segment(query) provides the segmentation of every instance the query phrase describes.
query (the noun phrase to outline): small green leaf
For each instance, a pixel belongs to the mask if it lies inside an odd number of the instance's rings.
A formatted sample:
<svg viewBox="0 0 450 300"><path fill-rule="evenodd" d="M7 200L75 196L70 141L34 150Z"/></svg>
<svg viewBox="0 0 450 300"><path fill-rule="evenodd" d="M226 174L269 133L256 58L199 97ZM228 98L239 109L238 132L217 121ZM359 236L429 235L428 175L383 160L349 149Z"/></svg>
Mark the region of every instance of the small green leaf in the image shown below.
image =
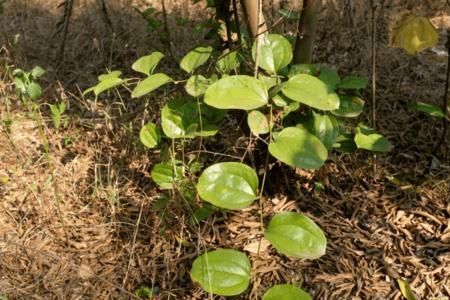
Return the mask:
<svg viewBox="0 0 450 300"><path fill-rule="evenodd" d="M148 148L154 148L159 144L161 137L158 127L153 123L149 122L141 128L139 135L141 143Z"/></svg>
<svg viewBox="0 0 450 300"><path fill-rule="evenodd" d="M407 281L400 278L397 278L397 281L400 288L400 290L403 296L404 297L408 300L415 300L417 299L412 290L408 282Z"/></svg>
<svg viewBox="0 0 450 300"><path fill-rule="evenodd" d="M229 50L227 50L222 53L221 58L217 61L216 65L216 69L221 73L224 74L228 74L235 69L239 67L240 62L238 57L239 53L236 51L229 52Z"/></svg>
<svg viewBox="0 0 450 300"><path fill-rule="evenodd" d="M424 112L432 116L438 117L441 118L445 118L445 115L440 106L434 105L422 102L417 102L411 105L410 104L410 109L418 111Z"/></svg>
<svg viewBox="0 0 450 300"><path fill-rule="evenodd" d="M292 21L295 21L300 19L300 13L291 9L279 9L278 12L284 19Z"/></svg>
<svg viewBox="0 0 450 300"><path fill-rule="evenodd" d="M142 73L147 75L150 76L159 62L164 56L164 54L160 52L153 52L152 54L145 56L142 57L137 60L133 63L132 68L134 71Z"/></svg>
<svg viewBox="0 0 450 300"><path fill-rule="evenodd" d="M267 134L269 131L269 123L266 116L262 113L259 111L255 110L250 112L247 117L247 122L249 127L251 131L254 135Z"/></svg>
<svg viewBox="0 0 450 300"><path fill-rule="evenodd" d="M207 219L213 212L213 207L210 205L206 203L204 206L199 208L195 210L190 218L190 223L193 224L197 224L202 221Z"/></svg>
<svg viewBox="0 0 450 300"><path fill-rule="evenodd" d="M267 290L263 296L262 300L312 300L312 297L306 292L300 288L292 285L286 284L279 284L281 285L276 285Z"/></svg>
<svg viewBox="0 0 450 300"><path fill-rule="evenodd" d="M364 149L376 152L385 152L389 151L391 147L391 143L386 138L379 134L375 132L375 130L367 126L360 122L356 128L355 141L358 148Z"/></svg>
<svg viewBox="0 0 450 300"><path fill-rule="evenodd" d="M365 102L360 98L356 96L352 95L339 95L340 103L339 109L331 111L332 114L340 117L344 117L353 118L359 116L363 109Z"/></svg>
<svg viewBox="0 0 450 300"><path fill-rule="evenodd" d="M27 93L29 97L33 100L35 100L39 98L41 96L42 92L41 86L37 83L35 82L31 82L30 84L26 86Z"/></svg>
<svg viewBox="0 0 450 300"><path fill-rule="evenodd" d="M355 76L347 76L342 79L342 80L337 86L338 88L345 89L350 89L355 90L362 89L366 88L366 87L368 83L368 79L363 77Z"/></svg>
<svg viewBox="0 0 450 300"><path fill-rule="evenodd" d="M332 147L335 141L339 134L339 124L337 120L333 116L329 115L324 115L317 113L313 111L312 116L305 125L309 132L310 132L320 139L321 142L329 149Z"/></svg>
<svg viewBox="0 0 450 300"><path fill-rule="evenodd" d="M270 241L273 246L281 253L292 257L304 259L316 259L324 255L326 250L326 237L320 228L310 219L306 216L293 212L283 212L275 215L271 220L265 234L265 238Z"/></svg>
<svg viewBox="0 0 450 300"><path fill-rule="evenodd" d="M319 169L324 163L327 158L328 152L326 148L317 137L310 133L305 128L292 127L288 127L284 129L276 136L275 141L269 144L269 151L271 155L283 162L291 166L308 169Z"/></svg>
<svg viewBox="0 0 450 300"><path fill-rule="evenodd" d="M223 78L209 86L205 93L204 99L205 103L213 107L221 109L235 109L252 110L266 105L268 101L268 94L264 83L250 76L244 75L236 75Z"/></svg>
<svg viewBox="0 0 450 300"><path fill-rule="evenodd" d="M341 80L336 70L328 68L324 66L320 66L320 70L319 79L326 83L327 86L329 91L331 92L335 90L336 86L340 84Z"/></svg>
<svg viewBox="0 0 450 300"><path fill-rule="evenodd" d="M196 131L199 125L197 123L198 115L197 104L190 102L185 102L181 99L176 99L168 102L163 108L161 114L161 123L164 134L170 138L174 139L179 138L193 138Z"/></svg>
<svg viewBox="0 0 450 300"><path fill-rule="evenodd" d="M288 77L290 78L296 75L301 74L307 74L312 76L316 76L320 73L320 69L317 65L311 64L295 64L290 66L288 73Z"/></svg>
<svg viewBox="0 0 450 300"><path fill-rule="evenodd" d="M211 84L211 80L204 77L205 76L199 75L194 75L189 78L189 79L186 84L185 88L188 94L189 94L194 97L198 97L204 94L209 85Z"/></svg>
<svg viewBox="0 0 450 300"><path fill-rule="evenodd" d="M151 171L151 176L154 182L162 189L172 189L174 183L179 179L183 178L182 168L177 166L174 167L172 164L156 164Z"/></svg>
<svg viewBox="0 0 450 300"><path fill-rule="evenodd" d="M289 79L286 85L282 89L283 94L295 101L303 103L311 107L322 110L335 110L339 108L339 98L337 94L333 92L329 94L327 85L319 79L313 76L305 74L299 74Z"/></svg>
<svg viewBox="0 0 450 300"><path fill-rule="evenodd" d="M344 133L337 137L334 144L333 143L333 148L342 153L350 153L354 152L357 148L357 147L354 140L354 134Z"/></svg>
<svg viewBox="0 0 450 300"><path fill-rule="evenodd" d="M132 93L132 98L137 98L143 96L160 87L172 81L170 77L165 74L161 73L157 73L157 74L150 75L150 76L142 81L140 81L134 89Z"/></svg>
<svg viewBox="0 0 450 300"><path fill-rule="evenodd" d="M234 162L224 162L215 164L205 169L199 178L197 186L197 191L202 199L216 206L223 208L235 210L247 207L258 197L257 191L258 187L258 178L256 172L251 168L245 164Z"/></svg>
<svg viewBox="0 0 450 300"><path fill-rule="evenodd" d="M47 72L42 68L43 67L37 66L33 68L31 72L31 75L33 79L36 79L40 77Z"/></svg>
<svg viewBox="0 0 450 300"><path fill-rule="evenodd" d="M123 83L123 80L121 78L115 77L105 77L92 89L95 95L97 96L103 92L110 89L115 87L118 86ZM90 89L84 92L86 93L91 90Z"/></svg>
<svg viewBox="0 0 450 300"><path fill-rule="evenodd" d="M99 81L105 81L116 78L121 77L119 76L123 73L120 71L115 70L117 71L113 71L106 74L99 75L98 78Z"/></svg>
<svg viewBox="0 0 450 300"><path fill-rule="evenodd" d="M259 39L258 43L254 43L252 49L252 57L255 62L256 50L257 44L259 48L258 56L259 54L259 66L263 69L270 73L275 74L280 70L288 65L291 61L293 57L292 47L289 41L281 35L277 34L265 34Z"/></svg>
<svg viewBox="0 0 450 300"><path fill-rule="evenodd" d="M231 296L238 295L245 291L249 285L251 273L251 267L250 262L245 254L236 250L226 249L219 249L203 254L195 259L190 273L192 280L197 282L201 285L203 289L209 293L225 296Z"/></svg>
<svg viewBox="0 0 450 300"><path fill-rule="evenodd" d="M209 46L207 47L198 47L189 52L186 56L183 57L180 63L180 67L187 72L190 73L203 64L207 61L212 53L213 49L213 48Z"/></svg>

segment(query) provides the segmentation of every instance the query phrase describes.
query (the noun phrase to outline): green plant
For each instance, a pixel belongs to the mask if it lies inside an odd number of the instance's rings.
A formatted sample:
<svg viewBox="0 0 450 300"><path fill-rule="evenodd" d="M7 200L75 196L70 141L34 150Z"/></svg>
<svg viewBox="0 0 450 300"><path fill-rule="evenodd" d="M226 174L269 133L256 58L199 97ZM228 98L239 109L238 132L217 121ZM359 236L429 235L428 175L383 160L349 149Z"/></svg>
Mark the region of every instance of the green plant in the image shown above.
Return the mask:
<svg viewBox="0 0 450 300"><path fill-rule="evenodd" d="M15 69L12 74L14 78L16 91L22 101L27 97L34 101L40 97L42 93L42 89L37 80L40 77L47 72L42 68L36 65L31 71L27 72L21 69Z"/></svg>
<svg viewBox="0 0 450 300"><path fill-rule="evenodd" d="M132 98L148 97L150 92L168 84L184 84L186 94L178 95L167 101L162 109L160 127L152 122L146 123L139 133L142 144L148 148L161 147L163 161L153 166L151 174L153 181L162 189L181 191L180 186L191 186L196 181L195 187L199 197L213 206L204 206L197 209L197 214L202 217L210 215L214 206L220 209L238 210L249 206L262 195L266 178L265 174L261 183L255 171L242 162L229 161L216 163L205 168L197 178L198 165L192 169L177 155L176 144L183 150L185 141L197 138L202 139L218 133L220 124L229 110L245 111L251 133L266 145L273 158L292 167L311 169L318 169L325 165L331 151L349 152L359 149L381 152L388 151L391 146L387 139L362 123L354 129L344 119L358 117L363 109L364 103L359 92L367 86L367 79L356 76L341 77L336 71L320 65L304 64L292 64L293 53L290 42L279 34L266 34L251 49L219 52L210 47L197 47L182 58L179 68L187 73L187 78L177 81L162 73L152 74L163 54L157 52L136 61L132 69L147 76L133 87ZM244 253L228 249L219 249L199 256L194 262L191 272L192 279L200 284L207 292L222 295L237 295L246 290L250 281L250 264ZM316 259L325 254L327 240L320 227L305 215L286 211L273 216L264 234L278 252L294 258ZM264 299L274 299L279 293L300 294L306 299L305 293L289 286L281 286L267 293ZM243 58L256 60L260 69L256 77L248 75L252 70L241 67L243 73L237 72ZM106 80L103 74L98 84L85 92L93 91L97 96L106 89L97 89ZM115 80L108 78L110 88L119 84L129 84L131 80ZM202 68L212 57L216 68ZM285 299L301 299L293 297Z"/></svg>
<svg viewBox="0 0 450 300"><path fill-rule="evenodd" d="M62 127L67 127L68 121L67 117L63 115L65 111L66 107L64 102L62 102L58 104L49 104L50 109L52 114L52 118L53 124L57 132L60 128L62 124L64 126Z"/></svg>

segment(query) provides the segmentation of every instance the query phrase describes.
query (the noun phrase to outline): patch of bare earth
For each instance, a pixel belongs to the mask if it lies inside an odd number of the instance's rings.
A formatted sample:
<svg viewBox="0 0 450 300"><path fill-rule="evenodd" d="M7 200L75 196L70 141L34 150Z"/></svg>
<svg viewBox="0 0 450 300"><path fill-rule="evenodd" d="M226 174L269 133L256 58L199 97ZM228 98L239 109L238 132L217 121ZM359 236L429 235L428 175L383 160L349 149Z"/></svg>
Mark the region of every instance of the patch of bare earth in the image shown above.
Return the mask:
<svg viewBox="0 0 450 300"><path fill-rule="evenodd" d="M99 14L95 1L78 2L67 41L65 58L62 64L55 64L51 37L58 17L56 1L27 1L28 14L20 3L8 2L0 18L2 51L0 56L11 65L28 69L37 64L44 66L49 71L42 83L45 89L44 102L67 101L69 127L58 132L53 129L48 109L42 105L43 137L34 120L28 116L15 95L8 70L0 69L0 113L2 122L0 136L0 294L12 299L135 299L134 291L142 285L153 287L158 293L155 299L208 299L208 295L190 280L188 273L194 258L209 248L233 248L246 251L255 270L253 280L260 296L269 287L277 283L293 283L301 286L317 299L403 299L395 279L406 278L420 299L450 299L450 151L448 143L434 153L434 145L442 129L441 121L407 110L410 103L421 101L439 104L443 93L445 62L430 51L411 58L400 50L388 48L388 23L404 6L435 17L436 26L446 26L445 2L425 1L418 8L416 1L385 1L378 11L378 80L377 99L378 130L388 137L395 146L391 153L377 156L377 174L373 176L373 158L371 154L332 155L325 172L310 173L274 166L268 175L267 193L262 201L264 223L279 211L301 211L320 224L328 239L327 254L316 261L292 260L277 253L263 238L259 258L256 254L261 233L259 203L239 212L217 212L197 226L189 222L192 205L177 194L163 207L157 205L160 192L149 177L150 168L159 161L159 154L144 149L138 142L139 127L149 120L158 121L158 105L167 100L162 94L145 103L111 93L96 100L81 97L80 91L95 82L97 75L108 69L127 69L137 57L153 50L166 51L157 33L148 33L143 22L132 8L132 4L145 6L145 1L110 1L110 12L117 34L114 38ZM329 0L323 10L316 54L317 60L339 69L342 74L350 73L370 76L369 7L361 2ZM203 8L177 1L168 5L170 25L173 29L173 57L179 58L197 43L209 43L193 30L194 25L176 26L176 17L188 18L197 22L208 17ZM205 150L241 157L248 143L236 130L229 130L205 142ZM162 63L162 70L175 73L176 58ZM371 103L367 101L365 113L358 121L368 122ZM204 157L209 161L230 159L208 153ZM315 191L313 181L324 182L324 190ZM18 33L21 45L15 48L12 41ZM186 149L196 150L198 144L186 142ZM440 50L445 42L445 31L441 30ZM249 299L250 291L236 299ZM48 141L48 157L44 140Z"/></svg>

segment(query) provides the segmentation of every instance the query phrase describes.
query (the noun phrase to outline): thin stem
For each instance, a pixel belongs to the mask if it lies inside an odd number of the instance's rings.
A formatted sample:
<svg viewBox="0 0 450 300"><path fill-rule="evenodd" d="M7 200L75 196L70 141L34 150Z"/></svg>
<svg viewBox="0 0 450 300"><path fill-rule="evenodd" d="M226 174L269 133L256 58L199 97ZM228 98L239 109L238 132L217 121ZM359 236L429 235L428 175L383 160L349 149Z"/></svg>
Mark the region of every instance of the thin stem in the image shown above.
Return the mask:
<svg viewBox="0 0 450 300"><path fill-rule="evenodd" d="M441 137L436 145L435 150L434 152L439 149L439 148L445 141L446 136L448 131L449 120L447 119L448 117L448 109L449 104L448 99L448 94L450 78L450 30L447 30L447 41L446 45L448 54L448 58L446 76L446 81L444 95L442 105L442 109L444 114L443 123L443 131ZM448 2L448 3L450 7L450 2Z"/></svg>
<svg viewBox="0 0 450 300"><path fill-rule="evenodd" d="M262 17L262 0L259 0L258 2L257 13L258 13L257 20L257 27L255 43L256 43L255 60L254 76L256 79L258 74L259 56L259 42L260 38L259 34L259 30L261 23L260 24Z"/></svg>
<svg viewBox="0 0 450 300"><path fill-rule="evenodd" d="M376 36L376 15L375 15L377 7L374 3L374 0L370 0L371 10L371 68L371 86L372 108L372 126L375 130L377 129L376 116L376 42L375 44ZM373 176L376 177L377 167L377 158L375 154L373 156Z"/></svg>

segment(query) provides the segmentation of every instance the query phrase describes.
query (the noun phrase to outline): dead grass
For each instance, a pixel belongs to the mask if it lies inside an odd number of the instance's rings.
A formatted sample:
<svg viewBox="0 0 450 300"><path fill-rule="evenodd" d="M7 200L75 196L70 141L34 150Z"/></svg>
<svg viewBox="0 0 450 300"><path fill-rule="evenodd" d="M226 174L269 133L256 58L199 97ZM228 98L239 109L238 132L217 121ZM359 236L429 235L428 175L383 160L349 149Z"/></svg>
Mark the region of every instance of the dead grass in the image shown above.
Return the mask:
<svg viewBox="0 0 450 300"><path fill-rule="evenodd" d="M53 130L47 109L42 106L46 137L49 141L54 171L49 166L35 122L28 118L14 95L12 82L6 70L0 68L0 112L2 121L12 120L9 130L3 121L0 136L0 293L12 299L134 299L133 291L143 285L153 286L159 293L156 299L207 299L207 295L191 282L188 273L193 259L207 248L226 247L246 250L255 265L257 241L260 234L258 204L240 212L216 213L197 227L189 223L190 204L176 195L163 210L154 209L159 193L148 175L152 165L159 159L158 154L146 151L138 144L137 133L144 121L157 119L158 104L165 100L161 96L146 103L109 94L97 102L80 96L80 91L93 83L97 75L108 69L128 70L132 62L143 53L164 49L156 33L148 34L142 21L133 10L132 4L145 6L145 1L111 1L110 14L117 32L116 38L98 16L96 5L88 1L80 1L69 33L64 61L60 65L54 61L56 40L50 40L58 14L52 1L35 0L24 3L8 2L0 19L2 52L0 58L17 67L26 68L39 64L49 70L42 84L45 88L44 102L67 101L68 107L69 127L58 133ZM378 129L392 140L395 150L379 158L377 179L373 180L370 154L333 156L325 190L315 193L311 181L325 180L318 174L285 172L284 179L276 168L269 174L269 191L262 203L265 222L277 211L302 211L321 225L328 239L327 255L316 261L291 260L278 254L263 241L261 256L255 270L260 294L272 284L287 282L301 285L317 299L402 299L395 280L399 277L407 279L420 299L450 299L450 151L448 145L433 154L432 149L441 129L441 122L407 110L408 104L418 100L439 104L443 91L445 63L428 60L426 53L417 57L409 57L400 50L387 48L388 22L399 9L398 1L390 1L380 8L378 53ZM337 68L342 72L369 76L368 9L365 5L348 1L330 1L322 14L316 60ZM207 42L188 25L181 28L175 24L176 17L199 20L209 17L203 7L177 2L168 4L176 58L165 62L162 69L173 74L177 59L195 44ZM229 145L229 135L221 135L205 143L207 150L218 151L223 147L229 155L241 156L247 142L244 138L236 145ZM445 6L434 0L415 8L429 15L442 15ZM55 203L56 193L62 197L62 214L69 237L67 242ZM17 48L11 43L16 34L20 35ZM369 105L361 121L365 121L370 112ZM414 8L415 1L408 1L407 6Z"/></svg>

